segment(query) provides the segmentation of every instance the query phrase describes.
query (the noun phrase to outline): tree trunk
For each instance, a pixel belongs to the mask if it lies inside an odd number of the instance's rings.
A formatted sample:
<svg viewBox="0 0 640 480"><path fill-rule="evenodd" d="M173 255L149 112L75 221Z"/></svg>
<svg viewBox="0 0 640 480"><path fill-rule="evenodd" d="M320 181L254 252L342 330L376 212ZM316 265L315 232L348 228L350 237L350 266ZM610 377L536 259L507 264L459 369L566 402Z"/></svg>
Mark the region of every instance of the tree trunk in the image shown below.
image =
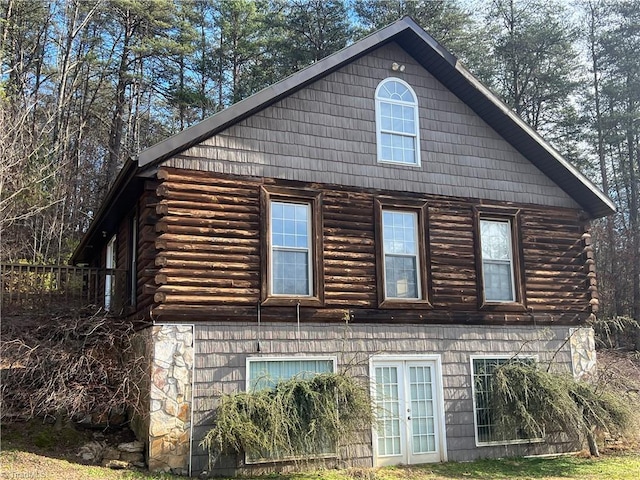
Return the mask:
<svg viewBox="0 0 640 480"><path fill-rule="evenodd" d="M599 457L600 455L598 446L595 437L595 427L587 427L586 432L586 436L588 444L589 450L591 456Z"/></svg>

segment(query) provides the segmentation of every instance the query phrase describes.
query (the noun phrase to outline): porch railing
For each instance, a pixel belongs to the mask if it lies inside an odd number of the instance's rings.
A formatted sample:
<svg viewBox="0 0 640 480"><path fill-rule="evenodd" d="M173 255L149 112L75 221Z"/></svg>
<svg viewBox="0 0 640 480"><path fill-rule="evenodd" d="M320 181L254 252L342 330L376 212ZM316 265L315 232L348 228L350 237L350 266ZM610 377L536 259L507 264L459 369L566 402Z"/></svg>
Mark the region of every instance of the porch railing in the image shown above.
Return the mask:
<svg viewBox="0 0 640 480"><path fill-rule="evenodd" d="M26 313L63 313L68 310L91 306L117 312L128 303L126 297L128 274L127 270L80 267L62 265L40 265L8 264L2 263L0 267L0 295L3 315Z"/></svg>

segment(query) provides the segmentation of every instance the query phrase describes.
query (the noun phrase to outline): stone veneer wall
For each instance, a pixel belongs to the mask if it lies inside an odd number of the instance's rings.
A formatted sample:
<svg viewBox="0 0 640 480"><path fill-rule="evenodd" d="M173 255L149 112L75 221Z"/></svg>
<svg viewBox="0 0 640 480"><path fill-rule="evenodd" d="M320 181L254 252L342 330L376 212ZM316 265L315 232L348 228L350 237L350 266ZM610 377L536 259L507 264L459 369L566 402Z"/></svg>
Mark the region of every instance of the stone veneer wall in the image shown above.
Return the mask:
<svg viewBox="0 0 640 480"><path fill-rule="evenodd" d="M570 329L570 340L572 364L572 369L574 377L578 379L587 379L596 373L596 354L594 330L590 327L583 327L581 328L574 328Z"/></svg>
<svg viewBox="0 0 640 480"><path fill-rule="evenodd" d="M148 466L151 471L160 471L186 475L190 474L192 377L194 355L193 348L193 325L157 325L152 327L152 352L148 456Z"/></svg>
<svg viewBox="0 0 640 480"><path fill-rule="evenodd" d="M262 473L269 470L286 469L286 465L245 466L241 457L221 457L210 472L207 452L198 445L212 424L211 416L219 394L245 390L247 358L264 356L337 355L339 370L349 369L352 374L368 382L369 358L376 354L441 354L448 460L463 461L477 458L554 453L576 450L576 445L560 433L548 433L546 443L476 447L475 440L470 355L536 355L540 362L550 361L554 357L555 369L570 371L572 364L568 327L536 327L409 325L387 324L301 324L299 338L296 323L263 324L260 331L256 323L200 323L195 326L194 417L192 470L194 475L204 471L218 475ZM372 466L371 432L363 432L363 442L341 449L337 466Z"/></svg>

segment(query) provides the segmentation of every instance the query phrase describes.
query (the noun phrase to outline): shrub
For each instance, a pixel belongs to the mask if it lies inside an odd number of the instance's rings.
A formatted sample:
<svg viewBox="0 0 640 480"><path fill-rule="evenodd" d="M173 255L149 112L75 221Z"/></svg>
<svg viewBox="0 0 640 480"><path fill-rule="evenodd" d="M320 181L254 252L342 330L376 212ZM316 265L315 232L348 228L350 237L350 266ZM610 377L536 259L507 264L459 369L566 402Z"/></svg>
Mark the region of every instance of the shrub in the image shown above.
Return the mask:
<svg viewBox="0 0 640 480"><path fill-rule="evenodd" d="M252 459L298 459L302 457L327 454L356 436L358 431L371 425L372 411L367 389L346 374L325 373L309 378L295 378L277 383L274 388L221 395L215 414L213 427L205 437L201 444L209 450L211 464L222 454L235 454L244 452Z"/></svg>

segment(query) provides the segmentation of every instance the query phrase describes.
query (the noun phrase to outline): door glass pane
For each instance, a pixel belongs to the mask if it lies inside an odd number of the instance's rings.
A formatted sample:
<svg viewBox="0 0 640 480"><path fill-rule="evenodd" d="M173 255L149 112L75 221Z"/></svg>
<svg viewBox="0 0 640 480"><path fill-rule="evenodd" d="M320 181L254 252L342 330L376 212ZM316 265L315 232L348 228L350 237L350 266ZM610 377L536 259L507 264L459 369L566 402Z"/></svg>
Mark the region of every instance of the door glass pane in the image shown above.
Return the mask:
<svg viewBox="0 0 640 480"><path fill-rule="evenodd" d="M377 426L378 448L378 455L382 456L389 455L397 455L401 454L401 450L400 433L401 435L398 375L397 367L375 367L376 410L378 422Z"/></svg>
<svg viewBox="0 0 640 480"><path fill-rule="evenodd" d="M432 452L436 452L435 443L435 419L433 413L432 376L431 367L427 366L410 366L409 371L411 415L412 443L412 450L413 454L419 454Z"/></svg>

